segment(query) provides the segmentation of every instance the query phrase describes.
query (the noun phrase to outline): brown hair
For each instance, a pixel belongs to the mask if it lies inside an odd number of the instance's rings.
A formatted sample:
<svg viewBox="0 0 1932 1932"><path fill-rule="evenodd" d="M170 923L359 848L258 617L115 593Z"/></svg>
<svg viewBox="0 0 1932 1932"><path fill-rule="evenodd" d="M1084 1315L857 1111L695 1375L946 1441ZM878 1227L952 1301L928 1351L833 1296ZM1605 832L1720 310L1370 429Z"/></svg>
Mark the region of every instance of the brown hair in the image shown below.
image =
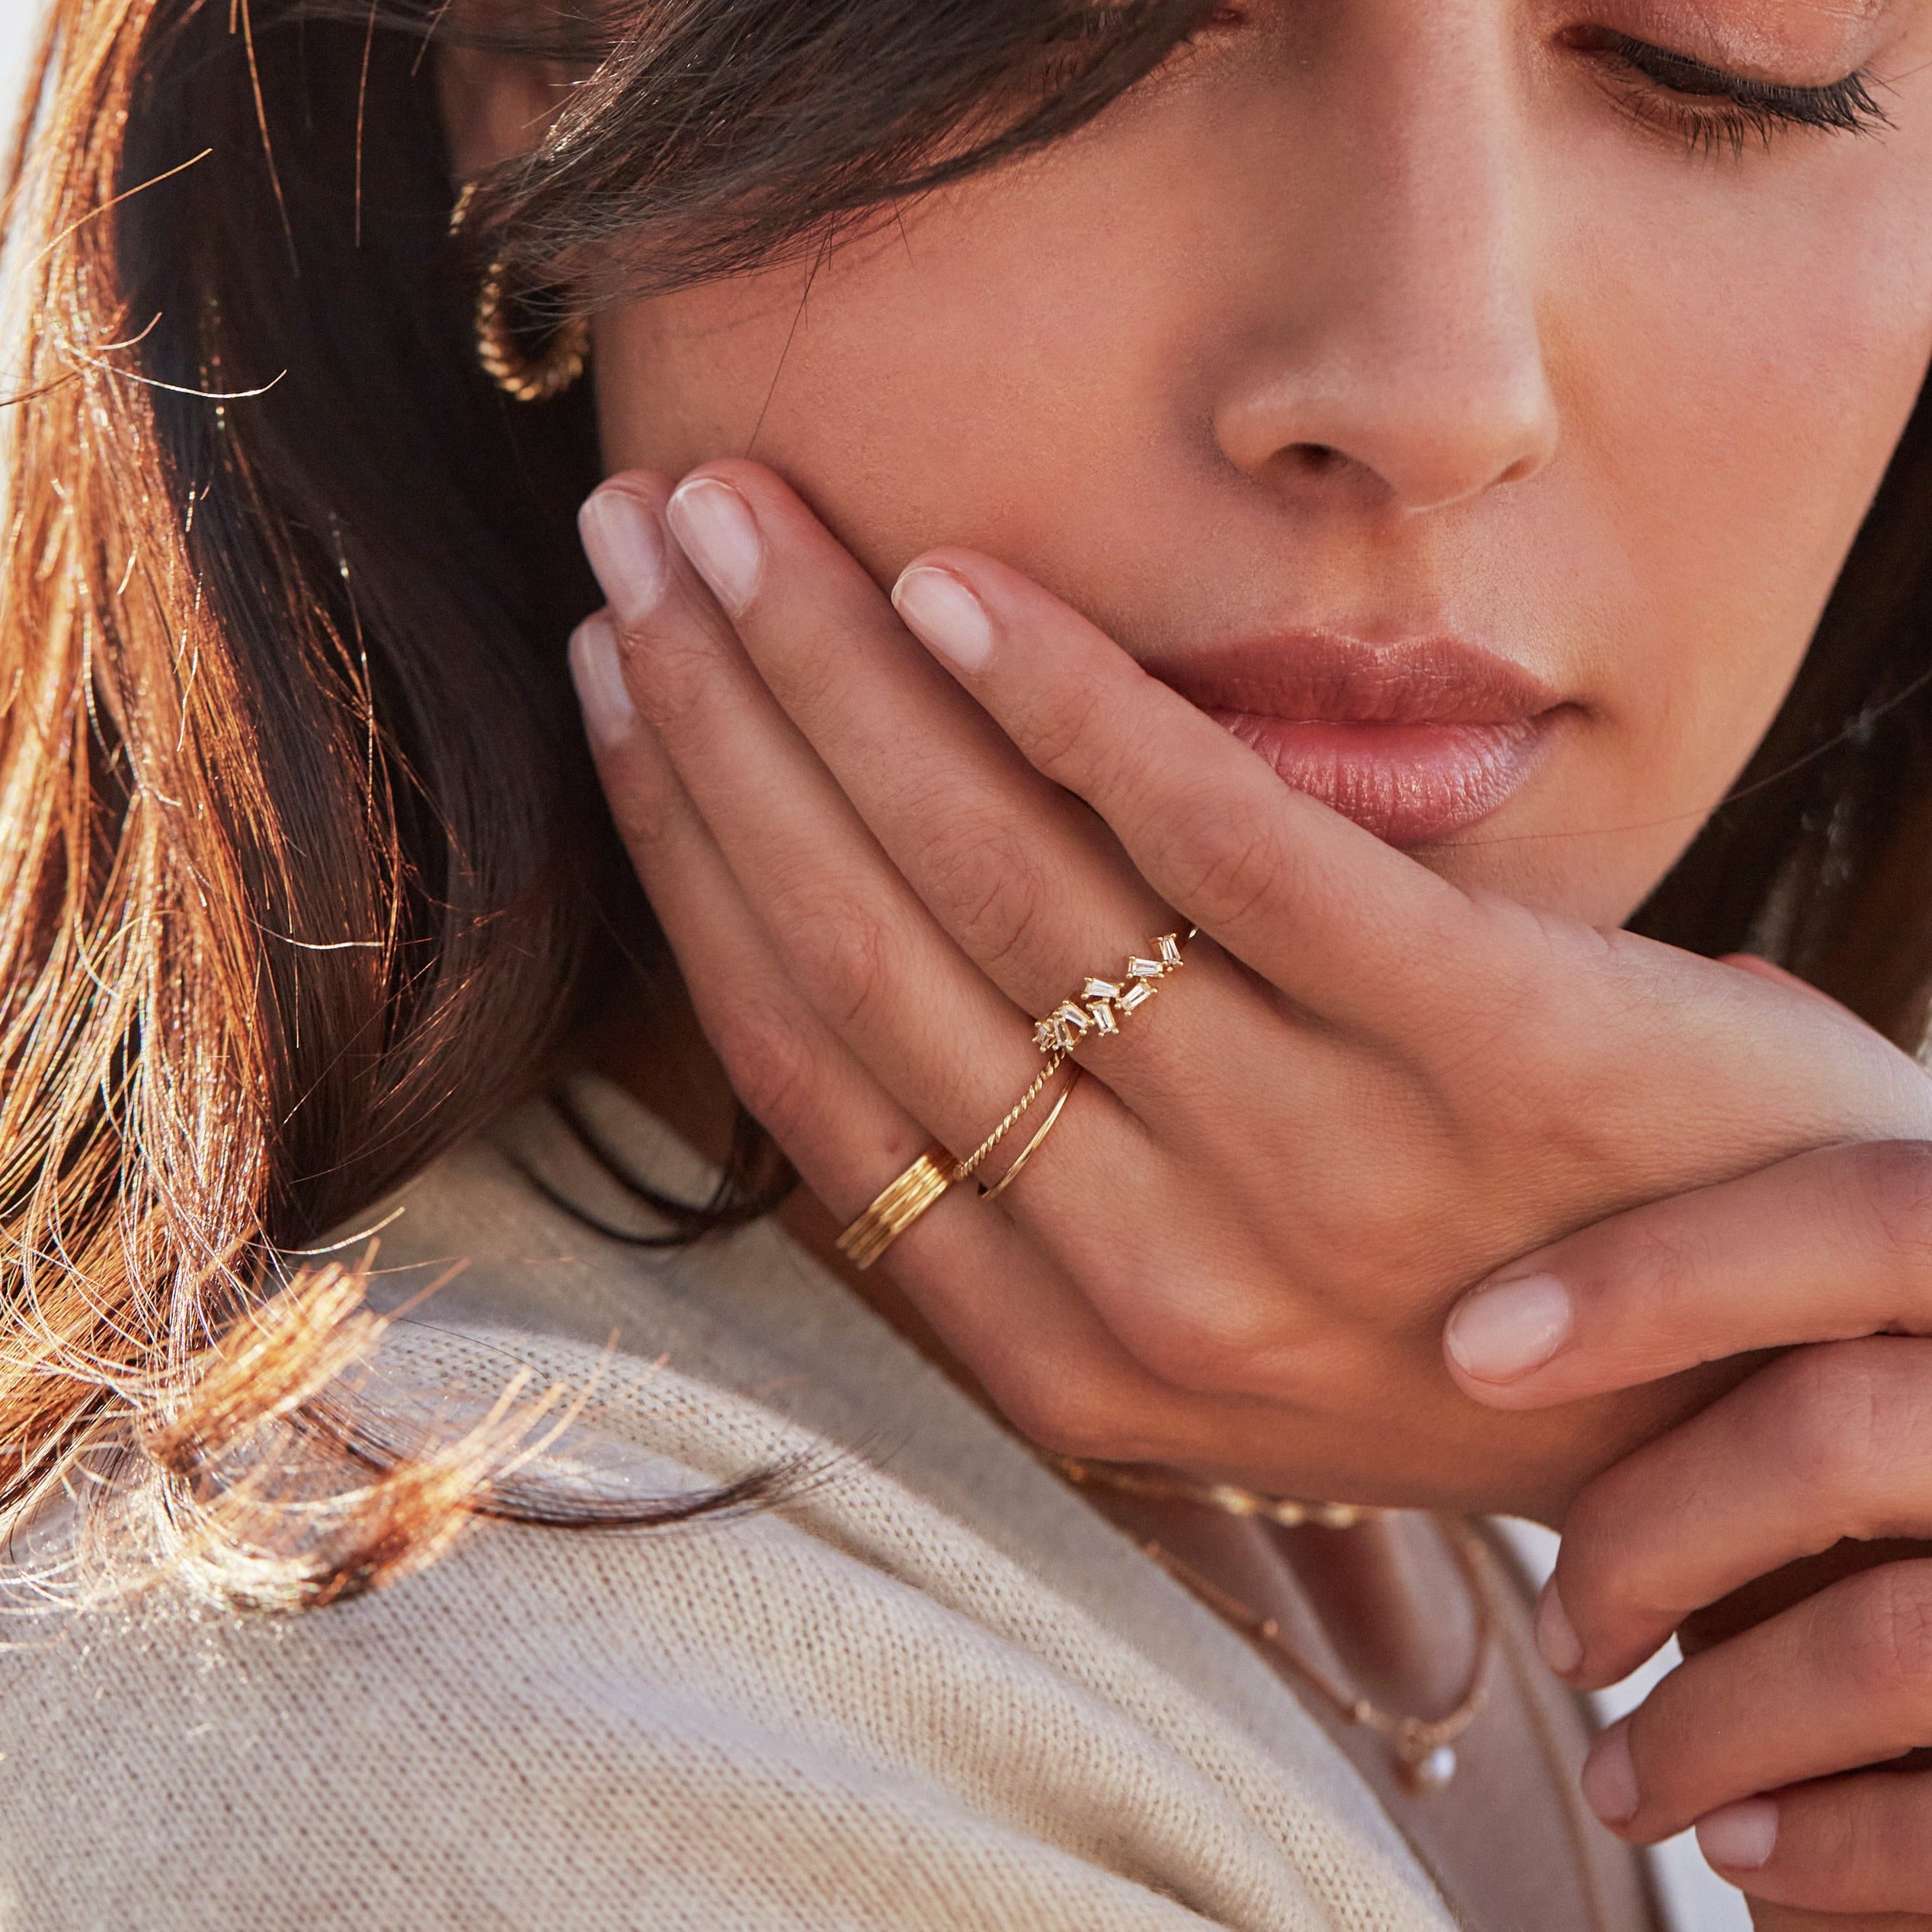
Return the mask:
<svg viewBox="0 0 1932 1932"><path fill-rule="evenodd" d="M469 321L476 259L448 237L453 196L424 50L432 33L554 55L584 76L539 151L478 187L465 242L581 302L689 283L808 247L904 197L1067 133L1137 81L1210 11L1212 0L622 0L581 10L485 0L55 0L34 118L14 171L7 226L27 363L10 456L0 690L0 1529L100 1452L201 1559L210 1587L283 1601L326 1600L432 1554L504 1446L500 1432L363 1474L324 1536L296 1536L251 1483L243 1511L226 1475L270 1421L327 1414L326 1381L358 1319L340 1271L302 1276L287 1260L542 1080L613 981L584 963L648 950L648 928L591 788L562 667L562 638L593 601L570 519L598 472L585 396L519 411L474 368ZM1932 764L1914 755L1932 702L1912 686L1932 558L1932 463L1915 424L1756 782L1710 828L1646 916L1653 931L1713 949L1742 942L1774 910L1787 955L1902 1038L1921 1028L1932 951L1919 881L1932 849ZM748 1181L683 1221L687 1233L743 1212Z"/></svg>

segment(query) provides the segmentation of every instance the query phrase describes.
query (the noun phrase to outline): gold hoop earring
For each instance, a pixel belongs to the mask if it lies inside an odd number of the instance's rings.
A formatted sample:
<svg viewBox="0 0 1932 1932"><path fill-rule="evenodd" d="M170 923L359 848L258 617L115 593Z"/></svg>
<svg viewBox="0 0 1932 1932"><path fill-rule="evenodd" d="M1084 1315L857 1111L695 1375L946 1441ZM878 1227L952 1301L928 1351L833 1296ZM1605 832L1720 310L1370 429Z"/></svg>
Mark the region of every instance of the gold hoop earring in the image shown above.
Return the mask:
<svg viewBox="0 0 1932 1932"><path fill-rule="evenodd" d="M589 321L581 316L571 317L553 329L536 353L524 347L530 331L513 327L509 315L514 298L507 289L504 264L493 263L479 286L475 314L476 353L480 366L501 390L521 403L543 403L568 391L581 376L587 364L590 345Z"/></svg>
<svg viewBox="0 0 1932 1932"><path fill-rule="evenodd" d="M513 318L513 311L524 299L510 286L507 265L501 258L491 261L479 283L474 316L475 349L479 365L499 389L519 402L545 402L566 392L580 379L587 365L590 341L588 318L574 315L551 328L547 337ZM452 235L462 233L476 185L472 182L463 187L449 219Z"/></svg>

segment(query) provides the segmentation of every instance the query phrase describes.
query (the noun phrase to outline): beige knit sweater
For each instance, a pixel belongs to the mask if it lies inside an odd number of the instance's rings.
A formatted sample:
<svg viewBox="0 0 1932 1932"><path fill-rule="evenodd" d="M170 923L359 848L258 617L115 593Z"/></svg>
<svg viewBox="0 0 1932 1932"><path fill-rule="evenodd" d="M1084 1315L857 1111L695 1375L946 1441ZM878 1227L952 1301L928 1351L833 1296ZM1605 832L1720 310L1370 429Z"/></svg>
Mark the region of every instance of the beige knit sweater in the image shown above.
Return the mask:
<svg viewBox="0 0 1932 1932"><path fill-rule="evenodd" d="M569 1451L646 1494L709 1483L795 1456L819 1472L776 1508L661 1531L482 1528L435 1566L371 1597L295 1617L217 1616L152 1600L140 1611L12 1617L0 1660L0 1927L10 1932L98 1928L772 1928L1162 1932L1186 1926L1419 1932L1449 1924L1437 1894L1362 1783L1271 1671L772 1227L667 1256L612 1240L546 1202L526 1167L614 1223L647 1221L541 1109L440 1163L382 1233L385 1290L401 1297L454 1259L469 1265L392 1345L398 1374L424 1391L499 1384L516 1361L598 1383L595 1408ZM606 1142L658 1182L702 1191L693 1157L609 1088L582 1091ZM624 1352L597 1367L613 1329Z"/></svg>

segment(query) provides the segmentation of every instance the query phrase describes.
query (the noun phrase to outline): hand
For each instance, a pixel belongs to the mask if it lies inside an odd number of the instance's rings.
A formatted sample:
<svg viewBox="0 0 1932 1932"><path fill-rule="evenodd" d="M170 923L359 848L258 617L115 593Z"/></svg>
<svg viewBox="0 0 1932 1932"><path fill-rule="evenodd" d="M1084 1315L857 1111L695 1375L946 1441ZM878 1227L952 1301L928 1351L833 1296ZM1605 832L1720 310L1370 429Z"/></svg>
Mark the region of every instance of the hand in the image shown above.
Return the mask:
<svg viewBox="0 0 1932 1932"><path fill-rule="evenodd" d="M891 1249L891 1271L944 1342L1022 1430L1067 1452L1217 1469L1263 1486L1379 1500L1556 1511L1585 1475L1710 1393L1712 1372L1557 1419L1489 1415L1458 1393L1441 1366L1437 1325L1454 1292L1511 1256L1585 1221L1820 1144L1932 1128L1927 1082L1908 1060L1826 1002L1661 946L1467 894L1304 795L1061 603L993 561L946 551L901 577L900 610L952 663L919 649L875 582L769 471L713 464L683 484L633 472L592 498L584 526L611 609L578 634L572 653L606 793L729 1078L836 1217L855 1214L935 1136L957 1153L973 1147L1038 1071L1031 1019L1160 932L1198 925L1187 964L1118 1037L1080 1046L1081 1080L1056 1135L996 1207L957 1187Z"/></svg>
<svg viewBox="0 0 1932 1932"><path fill-rule="evenodd" d="M1614 1218L1521 1260L1457 1307L1445 1331L1449 1364L1465 1389L1489 1406L1518 1412L1625 1388L1719 1356L1804 1343L1586 1486L1567 1515L1559 1565L1538 1612L1539 1642L1552 1666L1581 1687L1614 1682L1684 1625L1687 1661L1598 1742L1585 1774L1585 1796L1614 1831L1649 1843L1695 1822L1710 1861L1756 1899L1821 1913L1932 1913L1932 1775L1905 1754L1932 1744L1932 1545L1902 1540L1932 1537L1932 1146L1921 1142L1832 1147Z"/></svg>

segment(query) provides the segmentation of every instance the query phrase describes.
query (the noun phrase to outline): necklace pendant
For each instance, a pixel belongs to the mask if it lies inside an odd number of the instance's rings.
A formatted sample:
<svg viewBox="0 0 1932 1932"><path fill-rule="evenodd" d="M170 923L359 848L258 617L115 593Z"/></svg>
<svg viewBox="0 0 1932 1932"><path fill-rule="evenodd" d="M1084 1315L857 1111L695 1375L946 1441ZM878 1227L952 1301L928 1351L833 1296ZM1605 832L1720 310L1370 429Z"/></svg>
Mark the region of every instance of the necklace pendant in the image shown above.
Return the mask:
<svg viewBox="0 0 1932 1932"><path fill-rule="evenodd" d="M1452 1745L1441 1743L1422 1751L1398 1751L1398 1767L1402 1780L1407 1788L1420 1794L1430 1793L1445 1788L1454 1779L1459 1767L1458 1757Z"/></svg>

